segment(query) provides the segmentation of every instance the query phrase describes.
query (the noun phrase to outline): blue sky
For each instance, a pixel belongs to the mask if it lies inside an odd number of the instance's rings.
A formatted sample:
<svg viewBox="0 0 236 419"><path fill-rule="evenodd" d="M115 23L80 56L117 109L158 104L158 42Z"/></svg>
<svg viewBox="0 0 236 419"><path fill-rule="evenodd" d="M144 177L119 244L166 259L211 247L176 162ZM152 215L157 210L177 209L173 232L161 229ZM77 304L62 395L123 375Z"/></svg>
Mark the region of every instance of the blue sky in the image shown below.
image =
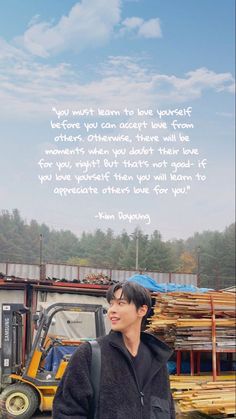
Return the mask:
<svg viewBox="0 0 236 419"><path fill-rule="evenodd" d="M9 0L1 2L0 29L0 40L1 154L1 208L9 210L17 207L27 221L35 219L57 229L69 229L79 235L84 231L92 231L96 228L106 229L110 226L117 234L124 228L131 233L137 225L149 235L157 228L165 239L186 238L196 231L211 230L222 230L234 220L234 135L235 55L235 0L134 0L84 0L78 1L66 0L36 1L24 0ZM60 197L53 195L47 185L40 185L37 178L39 171L37 164L45 148L52 144L52 133L49 126L53 105L59 108L98 107L122 108L126 106L133 108L138 106L145 108L180 108L191 106L193 110L194 131L191 137L192 145L201 151L201 157L207 159L206 182L196 185L187 196L159 198L130 196L126 197ZM96 211L108 211L112 213L120 210L130 213L138 212L150 214L151 223L130 223L119 220L112 222L95 219Z"/></svg>

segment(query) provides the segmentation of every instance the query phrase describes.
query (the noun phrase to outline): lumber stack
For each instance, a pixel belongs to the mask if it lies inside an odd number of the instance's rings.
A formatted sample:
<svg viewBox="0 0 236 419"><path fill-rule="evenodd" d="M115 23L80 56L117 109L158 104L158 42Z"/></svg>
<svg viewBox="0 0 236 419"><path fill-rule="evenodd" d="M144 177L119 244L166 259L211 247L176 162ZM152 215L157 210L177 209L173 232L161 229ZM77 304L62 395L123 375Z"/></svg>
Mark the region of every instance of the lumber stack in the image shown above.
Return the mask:
<svg viewBox="0 0 236 419"><path fill-rule="evenodd" d="M190 390L185 390L177 391L173 392L173 396L176 401L177 399L178 406L183 413L191 412L195 410L207 414L217 414L232 415L236 413L236 400L235 393L236 389L235 380L233 381L226 381L206 382L196 386Z"/></svg>
<svg viewBox="0 0 236 419"><path fill-rule="evenodd" d="M148 330L167 343L176 349L189 350L212 350L212 336L214 327L216 338L215 340L216 350L221 351L234 351L236 338L235 329L236 324L235 313L235 298L233 294L220 292L197 293L176 292L165 294L156 294L155 299L154 314L150 320L149 326Z"/></svg>
<svg viewBox="0 0 236 419"><path fill-rule="evenodd" d="M201 389L203 385L212 382L212 375L208 374L204 374L191 376L192 375L187 374L184 374L180 375L170 375L170 383L172 391L177 390L192 390ZM236 378L236 373L234 372L229 372L231 373L223 374L221 375L216 377L216 381L214 381L214 383L219 382L231 382L229 381L235 382Z"/></svg>

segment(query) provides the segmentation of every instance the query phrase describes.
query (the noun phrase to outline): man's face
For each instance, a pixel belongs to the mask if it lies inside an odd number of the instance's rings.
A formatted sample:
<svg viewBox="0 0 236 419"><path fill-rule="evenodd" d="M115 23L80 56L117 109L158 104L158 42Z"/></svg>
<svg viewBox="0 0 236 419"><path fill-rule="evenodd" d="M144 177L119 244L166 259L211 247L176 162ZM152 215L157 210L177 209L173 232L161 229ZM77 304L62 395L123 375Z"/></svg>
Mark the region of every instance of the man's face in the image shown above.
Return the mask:
<svg viewBox="0 0 236 419"><path fill-rule="evenodd" d="M147 306L142 306L138 310L133 302L130 303L122 297L122 289L118 289L114 294L114 299L110 301L110 306L108 310L108 317L111 323L111 329L114 331L118 331L122 333L125 333L134 328L140 328L143 316L147 313Z"/></svg>

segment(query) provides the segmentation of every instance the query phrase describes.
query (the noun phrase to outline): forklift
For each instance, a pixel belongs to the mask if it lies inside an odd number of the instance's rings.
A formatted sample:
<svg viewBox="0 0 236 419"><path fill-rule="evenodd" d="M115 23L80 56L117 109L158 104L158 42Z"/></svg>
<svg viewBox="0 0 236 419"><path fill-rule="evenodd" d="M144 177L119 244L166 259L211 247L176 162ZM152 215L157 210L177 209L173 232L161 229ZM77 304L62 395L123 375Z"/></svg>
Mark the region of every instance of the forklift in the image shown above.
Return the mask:
<svg viewBox="0 0 236 419"><path fill-rule="evenodd" d="M104 308L103 305L71 303L55 303L42 309L39 314L36 313L33 318L35 332L32 347L26 362L24 362L24 352L22 355L22 344L24 340L24 335L23 330L25 325L29 324L29 319L30 313L28 308L21 304L2 304L2 332L1 339L2 343L0 376L1 386L3 390L0 396L0 418L30 419L38 408L42 412L52 410L53 399L57 389L58 385L68 363L70 356L67 354L63 356L63 349L67 349L71 354L75 348L86 340L92 340L100 336L105 336ZM70 328L70 324L74 324L76 330L84 329L84 336L77 339L72 339L65 336L59 337L50 335L50 331L62 314L75 316L73 321L67 320L65 330ZM56 365L54 364L53 369L48 369L47 359L57 347L62 353Z"/></svg>

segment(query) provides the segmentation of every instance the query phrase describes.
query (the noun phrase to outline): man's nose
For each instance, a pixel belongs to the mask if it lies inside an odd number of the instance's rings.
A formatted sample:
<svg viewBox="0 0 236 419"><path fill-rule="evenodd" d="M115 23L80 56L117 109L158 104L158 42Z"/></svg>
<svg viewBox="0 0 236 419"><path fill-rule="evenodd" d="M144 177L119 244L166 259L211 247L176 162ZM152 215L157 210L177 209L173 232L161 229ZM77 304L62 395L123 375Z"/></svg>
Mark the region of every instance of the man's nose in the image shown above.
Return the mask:
<svg viewBox="0 0 236 419"><path fill-rule="evenodd" d="M112 314L116 313L117 309L116 310L116 306L114 303L113 305L109 307L108 312L109 313L114 313Z"/></svg>

